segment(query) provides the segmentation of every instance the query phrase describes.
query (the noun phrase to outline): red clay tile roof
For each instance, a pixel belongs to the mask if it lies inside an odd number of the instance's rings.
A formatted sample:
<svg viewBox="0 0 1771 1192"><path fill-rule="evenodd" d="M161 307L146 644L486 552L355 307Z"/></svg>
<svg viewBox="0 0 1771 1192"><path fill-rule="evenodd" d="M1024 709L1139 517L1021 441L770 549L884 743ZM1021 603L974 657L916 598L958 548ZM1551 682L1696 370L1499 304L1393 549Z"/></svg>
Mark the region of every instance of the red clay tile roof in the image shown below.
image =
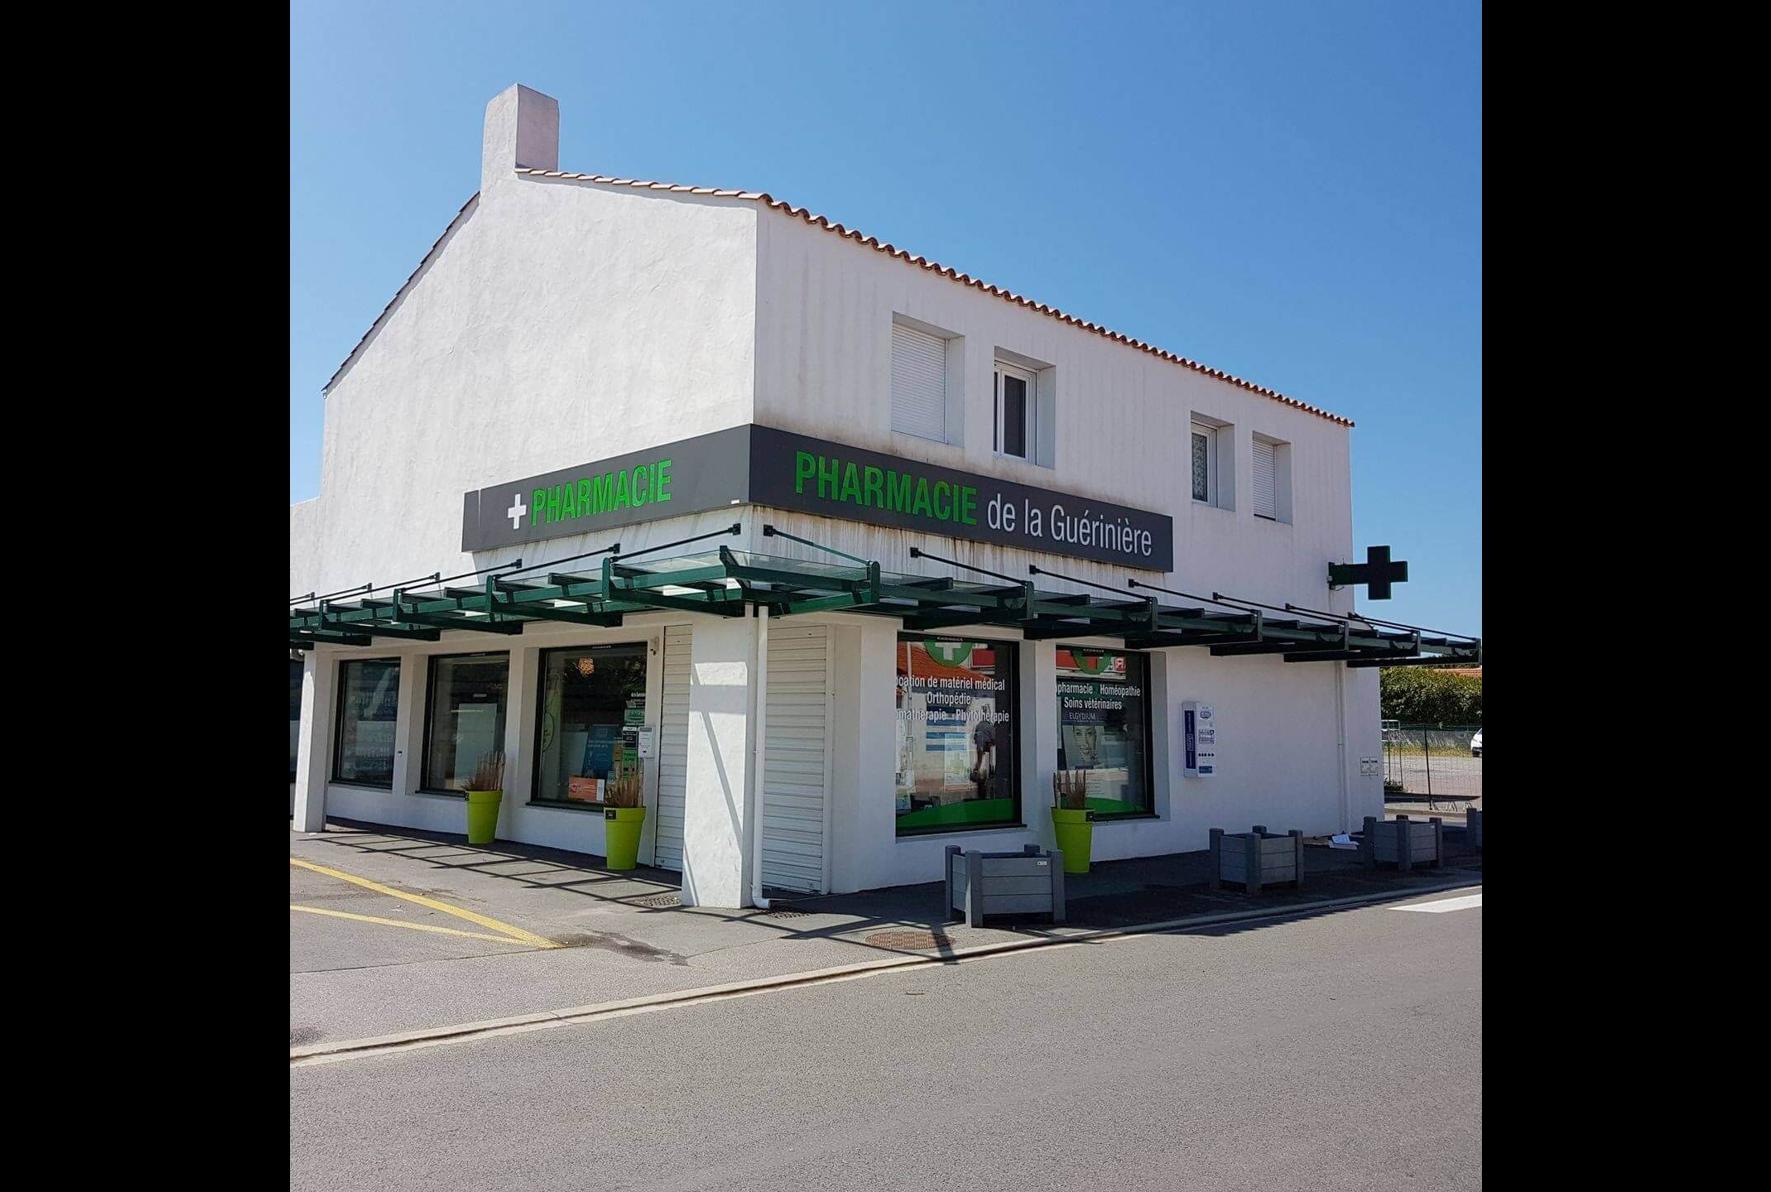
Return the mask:
<svg viewBox="0 0 1771 1192"><path fill-rule="evenodd" d="M518 174L656 191L733 198L758 202L769 208L933 272L1129 346L1348 427L1355 425L1350 419L1091 322L1085 321L1047 304L1040 303L886 243L763 193L519 167ZM403 295L444 240L477 199L477 193L460 212L329 381L323 389L328 390Z"/></svg>
<svg viewBox="0 0 1771 1192"><path fill-rule="evenodd" d="M1281 393L1074 316L1046 304L1035 301L880 241L802 208L798 208L764 193L712 188L520 167L516 173L652 190L752 200L905 261L1156 356L1352 428L1352 420L1298 400Z"/></svg>

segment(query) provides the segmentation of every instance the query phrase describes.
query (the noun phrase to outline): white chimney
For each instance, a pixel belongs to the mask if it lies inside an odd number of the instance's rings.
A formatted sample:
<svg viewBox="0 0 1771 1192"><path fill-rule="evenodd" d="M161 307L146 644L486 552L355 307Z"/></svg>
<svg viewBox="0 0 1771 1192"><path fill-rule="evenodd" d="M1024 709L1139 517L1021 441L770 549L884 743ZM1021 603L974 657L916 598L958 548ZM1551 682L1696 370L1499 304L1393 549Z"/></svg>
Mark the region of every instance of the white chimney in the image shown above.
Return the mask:
<svg viewBox="0 0 1771 1192"><path fill-rule="evenodd" d="M525 86L512 85L489 102L484 123L481 192L483 196L493 185L511 180L517 167L558 170L559 108L557 100Z"/></svg>

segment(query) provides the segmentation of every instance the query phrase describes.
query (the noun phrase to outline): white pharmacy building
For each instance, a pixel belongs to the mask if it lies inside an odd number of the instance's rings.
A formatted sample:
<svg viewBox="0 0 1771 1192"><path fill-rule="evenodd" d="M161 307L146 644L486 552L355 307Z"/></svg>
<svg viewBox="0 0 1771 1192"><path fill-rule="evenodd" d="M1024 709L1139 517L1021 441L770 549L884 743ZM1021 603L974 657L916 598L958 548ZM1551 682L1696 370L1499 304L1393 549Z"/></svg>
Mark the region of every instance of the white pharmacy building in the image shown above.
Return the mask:
<svg viewBox="0 0 1771 1192"><path fill-rule="evenodd" d="M480 185L326 384L321 493L290 508L291 813L295 830L321 831L328 818L459 834L476 769L503 760L497 838L606 856L605 817L614 788L645 806L638 862L680 875L684 903L735 908L777 897L939 881L947 845L998 851L1054 844L1054 790L1085 800L1096 861L1205 849L1210 827L1340 832L1383 810L1377 667L1480 659L1480 642L1352 615L1354 584L1383 596L1402 567L1378 555L1353 563L1349 420L971 277L764 194L561 170L556 100L516 85L487 106Z"/></svg>

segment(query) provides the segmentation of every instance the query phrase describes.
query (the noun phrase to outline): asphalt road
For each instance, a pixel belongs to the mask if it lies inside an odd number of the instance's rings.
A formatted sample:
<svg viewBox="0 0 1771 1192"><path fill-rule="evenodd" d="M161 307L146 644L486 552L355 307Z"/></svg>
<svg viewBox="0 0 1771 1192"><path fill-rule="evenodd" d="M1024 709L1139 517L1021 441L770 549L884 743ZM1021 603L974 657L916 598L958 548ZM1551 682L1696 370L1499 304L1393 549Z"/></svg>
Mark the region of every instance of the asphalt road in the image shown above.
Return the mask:
<svg viewBox="0 0 1771 1192"><path fill-rule="evenodd" d="M292 1189L800 1189L1340 1189L1475 1189L1480 1187L1480 907L1427 915L1374 906L1305 918L1011 953L1002 956L291 1070Z"/></svg>

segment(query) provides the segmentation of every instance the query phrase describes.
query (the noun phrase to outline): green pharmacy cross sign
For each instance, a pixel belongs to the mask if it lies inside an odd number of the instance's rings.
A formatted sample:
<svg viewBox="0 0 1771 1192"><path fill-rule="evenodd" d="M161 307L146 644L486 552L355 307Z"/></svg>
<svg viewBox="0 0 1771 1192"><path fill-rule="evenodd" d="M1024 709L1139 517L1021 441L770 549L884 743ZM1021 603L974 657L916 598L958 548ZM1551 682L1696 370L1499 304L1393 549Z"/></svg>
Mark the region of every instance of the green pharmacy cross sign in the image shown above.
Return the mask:
<svg viewBox="0 0 1771 1192"><path fill-rule="evenodd" d="M1406 561L1391 561L1389 545L1367 547L1367 562L1360 564L1329 564L1329 587L1334 588L1363 584L1368 585L1368 598L1375 600L1391 599L1391 585L1408 580L1408 565Z"/></svg>

